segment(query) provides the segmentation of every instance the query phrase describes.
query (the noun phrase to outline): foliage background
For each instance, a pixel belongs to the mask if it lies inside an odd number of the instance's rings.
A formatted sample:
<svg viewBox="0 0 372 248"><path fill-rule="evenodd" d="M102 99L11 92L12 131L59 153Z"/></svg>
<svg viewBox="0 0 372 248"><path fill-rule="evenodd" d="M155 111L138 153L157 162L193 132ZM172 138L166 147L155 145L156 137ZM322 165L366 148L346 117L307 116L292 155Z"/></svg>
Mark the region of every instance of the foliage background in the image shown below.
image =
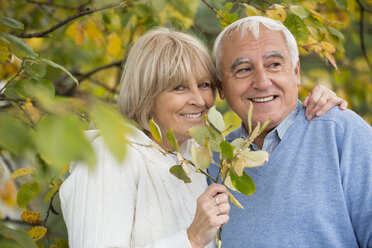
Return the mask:
<svg viewBox="0 0 372 248"><path fill-rule="evenodd" d="M157 26L169 26L198 36L210 49L216 36L226 24L248 15L264 15L283 21L297 37L301 54L302 80L300 95L302 99L316 83L326 85L349 102L349 106L371 124L372 120L372 2L368 0L303 0L283 1L238 0L234 1L218 0L132 0L112 1L84 0L0 0L0 180L0 246L5 247L67 247L65 226L61 214L58 197L59 185L65 179L69 161L80 160L92 166L95 161L94 153L83 131L95 125L102 130L106 143L119 160L126 156L121 146L126 132L126 120L117 113L114 106L118 93L122 60L131 44L148 29ZM239 126L239 119L228 108L226 102L217 99L216 104L228 125Z"/></svg>

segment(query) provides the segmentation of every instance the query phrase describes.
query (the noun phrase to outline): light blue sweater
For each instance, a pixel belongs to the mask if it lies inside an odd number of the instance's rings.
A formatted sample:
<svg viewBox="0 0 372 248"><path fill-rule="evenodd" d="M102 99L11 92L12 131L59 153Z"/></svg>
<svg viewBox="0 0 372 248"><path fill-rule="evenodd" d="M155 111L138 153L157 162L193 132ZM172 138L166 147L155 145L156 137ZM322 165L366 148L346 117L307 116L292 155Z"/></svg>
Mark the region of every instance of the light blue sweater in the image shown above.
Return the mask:
<svg viewBox="0 0 372 248"><path fill-rule="evenodd" d="M350 110L340 111L337 106L323 116L315 118L310 122L306 120L303 105L295 121L288 129L279 145L270 155L269 161L261 167L246 169L245 172L252 177L256 185L256 192L249 197L234 191L234 195L246 209L240 209L231 203L230 220L223 228L222 239L224 248L267 247L346 247L372 247L372 127ZM239 128L228 135L228 142L240 136ZM213 166L209 169L211 174L216 175L217 168Z"/></svg>

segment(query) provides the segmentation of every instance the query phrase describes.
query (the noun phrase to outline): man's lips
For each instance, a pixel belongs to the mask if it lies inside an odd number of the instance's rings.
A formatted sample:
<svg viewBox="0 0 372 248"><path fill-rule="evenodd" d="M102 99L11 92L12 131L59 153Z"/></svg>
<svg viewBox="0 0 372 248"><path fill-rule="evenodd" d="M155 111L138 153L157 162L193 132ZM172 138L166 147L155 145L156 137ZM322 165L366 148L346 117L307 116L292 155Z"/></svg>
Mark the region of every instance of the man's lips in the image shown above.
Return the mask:
<svg viewBox="0 0 372 248"><path fill-rule="evenodd" d="M261 97L249 98L249 100L253 101L251 102L262 103L267 102L272 100L277 96L271 95L273 96Z"/></svg>

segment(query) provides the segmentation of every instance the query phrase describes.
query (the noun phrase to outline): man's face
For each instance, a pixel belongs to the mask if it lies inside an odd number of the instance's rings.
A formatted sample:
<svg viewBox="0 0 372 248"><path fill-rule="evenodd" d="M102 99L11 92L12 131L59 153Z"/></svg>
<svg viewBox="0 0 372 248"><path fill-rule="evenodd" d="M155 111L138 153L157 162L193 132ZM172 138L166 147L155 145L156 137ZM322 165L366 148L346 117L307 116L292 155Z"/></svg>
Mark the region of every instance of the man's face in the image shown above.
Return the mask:
<svg viewBox="0 0 372 248"><path fill-rule="evenodd" d="M250 100L253 104L253 115L252 120L255 125L258 120L261 124L271 116L271 122L266 130L269 131L274 128L289 115L296 105L298 96L298 86L300 83L299 63L293 68L288 48L283 34L278 31L272 31L261 26L258 40L248 31L243 38L240 30L234 30L224 39L221 47L222 49L221 67L222 71L222 89L220 93L221 98L226 98L232 110L238 114L247 128L247 119Z"/></svg>

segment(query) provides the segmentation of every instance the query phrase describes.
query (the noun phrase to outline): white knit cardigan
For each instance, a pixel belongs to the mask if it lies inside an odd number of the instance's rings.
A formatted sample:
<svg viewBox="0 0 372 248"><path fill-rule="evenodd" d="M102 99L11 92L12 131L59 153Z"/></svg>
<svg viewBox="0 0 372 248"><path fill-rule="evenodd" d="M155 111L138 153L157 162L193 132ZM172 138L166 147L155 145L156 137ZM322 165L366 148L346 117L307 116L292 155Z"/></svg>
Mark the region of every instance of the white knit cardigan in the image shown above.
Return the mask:
<svg viewBox="0 0 372 248"><path fill-rule="evenodd" d="M203 193L207 186L206 180L204 175L192 171L190 175L192 182L187 184L173 176L169 171L170 167L176 164L175 158L171 155L164 156L161 152L155 149L136 144L127 145L127 154L124 162L119 163L108 150L100 136L92 141L98 158L94 170L82 164L78 164L70 169L71 174L63 183L60 190L60 195L62 210L67 227L70 248L89 248L100 247L109 248L118 247L123 248L142 247L165 248L182 248L191 247L186 232L192 221L196 208L196 200ZM139 144L149 145L151 141L144 133L137 129L128 139ZM189 140L182 147L184 156L189 156ZM215 247L213 240L207 247Z"/></svg>

